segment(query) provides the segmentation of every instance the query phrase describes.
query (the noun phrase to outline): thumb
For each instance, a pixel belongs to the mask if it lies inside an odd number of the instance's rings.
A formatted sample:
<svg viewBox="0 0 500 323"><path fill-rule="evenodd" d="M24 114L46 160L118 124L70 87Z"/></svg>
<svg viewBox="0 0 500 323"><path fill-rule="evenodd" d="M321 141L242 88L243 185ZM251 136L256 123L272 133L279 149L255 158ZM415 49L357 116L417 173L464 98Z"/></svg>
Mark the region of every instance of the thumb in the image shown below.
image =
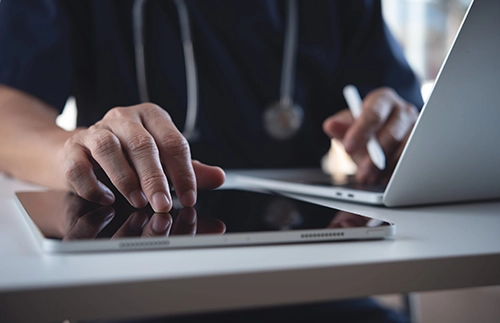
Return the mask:
<svg viewBox="0 0 500 323"><path fill-rule="evenodd" d="M212 189L216 188L220 186L224 183L225 179L225 174L223 170L219 167L206 165L196 160L192 160L192 163L196 178L197 184L198 189Z"/></svg>

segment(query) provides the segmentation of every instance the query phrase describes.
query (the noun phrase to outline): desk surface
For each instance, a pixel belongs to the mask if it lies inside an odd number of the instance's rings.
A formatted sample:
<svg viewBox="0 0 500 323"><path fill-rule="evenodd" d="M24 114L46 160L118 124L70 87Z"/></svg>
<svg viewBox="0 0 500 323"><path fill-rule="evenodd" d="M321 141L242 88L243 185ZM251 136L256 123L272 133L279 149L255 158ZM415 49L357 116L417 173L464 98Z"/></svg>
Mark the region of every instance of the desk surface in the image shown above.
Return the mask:
<svg viewBox="0 0 500 323"><path fill-rule="evenodd" d="M38 322L129 316L166 315L309 302L380 294L493 285L500 284L500 201L491 202L391 209L309 198L316 202L394 222L397 226L397 234L394 239L379 241L322 243L202 249L53 255L42 253L16 205L13 191L42 189L0 175L0 321ZM231 186L231 172L226 183Z"/></svg>

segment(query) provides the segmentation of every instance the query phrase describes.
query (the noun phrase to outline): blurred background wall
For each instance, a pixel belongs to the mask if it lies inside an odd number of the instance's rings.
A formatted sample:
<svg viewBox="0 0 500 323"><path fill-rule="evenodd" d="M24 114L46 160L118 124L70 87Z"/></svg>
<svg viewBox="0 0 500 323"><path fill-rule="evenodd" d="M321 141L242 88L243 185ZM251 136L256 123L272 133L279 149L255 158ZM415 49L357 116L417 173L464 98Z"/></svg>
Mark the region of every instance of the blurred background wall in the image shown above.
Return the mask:
<svg viewBox="0 0 500 323"><path fill-rule="evenodd" d="M422 81L424 98L428 96L430 88L439 71L442 64L454 40L471 0L382 0L384 19L401 45L410 64Z"/></svg>

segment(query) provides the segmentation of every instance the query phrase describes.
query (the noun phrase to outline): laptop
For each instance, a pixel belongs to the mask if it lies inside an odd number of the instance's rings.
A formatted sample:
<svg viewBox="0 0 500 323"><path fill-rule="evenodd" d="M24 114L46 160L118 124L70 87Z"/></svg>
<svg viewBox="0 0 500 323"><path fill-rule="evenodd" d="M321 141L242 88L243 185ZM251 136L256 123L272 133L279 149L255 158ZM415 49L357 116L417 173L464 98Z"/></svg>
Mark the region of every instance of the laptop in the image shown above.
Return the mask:
<svg viewBox="0 0 500 323"><path fill-rule="evenodd" d="M312 195L391 207L492 199L500 198L500 1L494 0L473 1L469 8L453 45L438 75L432 93L424 106L398 163L386 187L365 190L359 187L330 185L325 175L316 172L308 173L288 172L289 178L266 178L243 173L236 177L239 182L273 190Z"/></svg>

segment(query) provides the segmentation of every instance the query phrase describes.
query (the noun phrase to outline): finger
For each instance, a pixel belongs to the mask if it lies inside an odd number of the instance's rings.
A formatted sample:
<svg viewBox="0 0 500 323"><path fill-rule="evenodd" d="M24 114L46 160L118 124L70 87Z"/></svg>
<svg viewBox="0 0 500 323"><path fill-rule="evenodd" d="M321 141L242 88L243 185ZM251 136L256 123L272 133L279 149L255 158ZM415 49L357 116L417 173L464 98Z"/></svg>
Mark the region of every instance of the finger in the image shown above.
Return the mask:
<svg viewBox="0 0 500 323"><path fill-rule="evenodd" d="M199 216L198 214L197 221L197 229L196 233L199 234L221 234L225 233L226 229L226 225L220 220L212 217L204 216Z"/></svg>
<svg viewBox="0 0 500 323"><path fill-rule="evenodd" d="M172 228L172 235L195 235L197 228L197 218L196 209L188 207L180 210L180 211L177 217L174 221Z"/></svg>
<svg viewBox="0 0 500 323"><path fill-rule="evenodd" d="M89 135L84 137L83 143L90 151L93 158L99 165L109 178L113 184L128 201L132 205L137 208L145 207L147 201L142 191L136 174L130 165L124 153L120 138L114 133L108 129L96 127L91 127L89 130ZM127 131L128 127L125 125L122 131Z"/></svg>
<svg viewBox="0 0 500 323"><path fill-rule="evenodd" d="M394 104L400 101L396 98L397 94L392 90L383 88L373 91L368 95L363 102L363 108L360 116L354 120L353 124L347 131L344 137L343 142L346 150L349 154L363 146L366 146L366 143L369 137L377 132L380 127L384 124L394 108Z"/></svg>
<svg viewBox="0 0 500 323"><path fill-rule="evenodd" d="M345 109L341 111L326 119L323 123L323 129L325 133L330 138L336 138L340 140L344 138L345 134L354 121L352 115L348 109Z"/></svg>
<svg viewBox="0 0 500 323"><path fill-rule="evenodd" d="M89 201L105 205L111 205L115 199L114 195L108 187L98 180L93 170L93 166L91 161L92 157L89 150L84 145L79 142L79 138L74 140L70 140L65 146L65 160L63 166L66 180L76 193L83 198Z"/></svg>
<svg viewBox="0 0 500 323"><path fill-rule="evenodd" d="M355 163L358 166L357 169L355 178L358 183L362 184L366 184L368 183L372 184L376 182L379 176L380 170L375 166L370 157L365 144L354 151L350 152L349 154L351 158Z"/></svg>
<svg viewBox="0 0 500 323"><path fill-rule="evenodd" d="M356 173L355 178L358 183L365 184L374 184L378 181L381 171L375 166L367 152L358 164L358 168Z"/></svg>
<svg viewBox="0 0 500 323"><path fill-rule="evenodd" d="M398 163L404 149L411 133L410 131L401 142L393 154L388 160L388 167L389 171L384 172L380 181L383 182L387 183L392 175L393 171Z"/></svg>
<svg viewBox="0 0 500 323"><path fill-rule="evenodd" d="M156 213L152 215L152 216L147 224L146 224L142 233L142 237L163 237L168 236L173 223L172 216L168 213Z"/></svg>
<svg viewBox="0 0 500 323"><path fill-rule="evenodd" d="M414 125L418 116L418 110L411 104L407 103L402 105L398 105L393 111L384 126L377 132L377 138L387 157L391 158L396 152L410 132ZM399 157L400 153L396 155Z"/></svg>
<svg viewBox="0 0 500 323"><path fill-rule="evenodd" d="M140 184L140 189L145 195L155 212L168 212L171 208L171 199L166 176L160 161L160 157L157 145L152 135L143 125L138 112L129 108L122 108L120 109L114 109L114 115L110 116L109 128L117 137L135 170L136 175Z"/></svg>
<svg viewBox="0 0 500 323"><path fill-rule="evenodd" d="M196 192L197 188L195 175L191 161L190 147L187 141L177 129L166 112L159 108L150 108L144 110L141 114L142 121L146 128L152 135L158 147L160 157L166 172L171 182L182 205L186 207L194 206L196 199Z"/></svg>
<svg viewBox="0 0 500 323"><path fill-rule="evenodd" d="M112 237L112 238L141 236L144 227L148 221L148 216L144 213L139 211L135 211L137 212L132 213L129 217L123 224L116 232Z"/></svg>
<svg viewBox="0 0 500 323"><path fill-rule="evenodd" d="M114 218L115 212L113 208L109 207L101 207L98 209L90 212L78 218L74 225L69 229L63 240L71 240L94 239L109 223Z"/></svg>
<svg viewBox="0 0 500 323"><path fill-rule="evenodd" d="M192 166L195 173L197 182L197 186L199 189L203 189L207 190L216 188L222 185L225 181L225 174L223 170L219 167L206 165L196 160L192 160Z"/></svg>

